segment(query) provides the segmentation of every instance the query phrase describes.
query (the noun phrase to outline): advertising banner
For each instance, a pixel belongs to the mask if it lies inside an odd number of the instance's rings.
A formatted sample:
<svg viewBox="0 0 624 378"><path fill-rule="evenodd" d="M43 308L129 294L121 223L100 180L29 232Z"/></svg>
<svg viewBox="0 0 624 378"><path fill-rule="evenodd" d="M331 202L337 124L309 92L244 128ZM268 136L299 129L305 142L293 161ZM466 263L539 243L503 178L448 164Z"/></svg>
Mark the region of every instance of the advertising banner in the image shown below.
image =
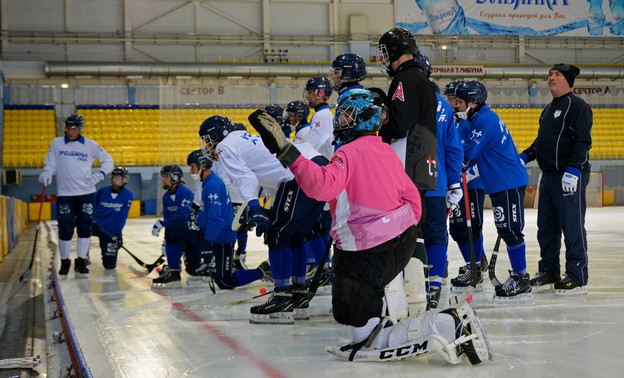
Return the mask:
<svg viewBox="0 0 624 378"><path fill-rule="evenodd" d="M413 34L488 35L558 36L624 36L624 0L397 0L397 26L410 30Z"/></svg>

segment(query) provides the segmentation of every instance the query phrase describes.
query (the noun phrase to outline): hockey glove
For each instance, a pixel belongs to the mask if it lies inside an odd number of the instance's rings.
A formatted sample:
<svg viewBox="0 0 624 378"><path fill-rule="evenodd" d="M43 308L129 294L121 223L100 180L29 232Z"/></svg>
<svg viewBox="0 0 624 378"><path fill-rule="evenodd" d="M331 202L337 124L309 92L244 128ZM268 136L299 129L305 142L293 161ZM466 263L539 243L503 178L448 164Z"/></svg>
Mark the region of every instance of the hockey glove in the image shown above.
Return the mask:
<svg viewBox="0 0 624 378"><path fill-rule="evenodd" d="M284 167L289 167L301 154L285 136L279 124L276 120L263 110L258 109L249 116L248 119L253 127L260 135L265 146L272 153L277 154L277 158Z"/></svg>
<svg viewBox="0 0 624 378"><path fill-rule="evenodd" d="M161 221L162 220L157 220L154 225L152 231L152 235L158 238L160 230L164 227Z"/></svg>
<svg viewBox="0 0 624 378"><path fill-rule="evenodd" d="M562 186L563 192L568 193L576 193L577 189L578 180L581 175L581 171L579 169L571 167L567 167L566 171L562 178Z"/></svg>
<svg viewBox="0 0 624 378"><path fill-rule="evenodd" d="M258 200L253 200L249 202L249 224L255 224L256 230L256 235L259 237L265 232L270 229L270 222L265 210L260 206Z"/></svg>
<svg viewBox="0 0 624 378"><path fill-rule="evenodd" d="M527 165L529 159L527 154L523 153L520 153L519 156L520 161L524 167L525 165L526 167L526 163Z"/></svg>
<svg viewBox="0 0 624 378"><path fill-rule="evenodd" d="M43 171L38 177L38 181L45 187L46 187L51 184L52 180L52 176L49 172L45 171Z"/></svg>
<svg viewBox="0 0 624 378"><path fill-rule="evenodd" d="M455 183L447 187L446 198L447 208L450 208L451 210L455 209L458 205L463 196L463 194L460 183Z"/></svg>
<svg viewBox="0 0 624 378"><path fill-rule="evenodd" d="M98 171L100 172L95 173L90 176L86 178L86 183L89 185L95 185L103 180L105 176L105 173L102 171Z"/></svg>

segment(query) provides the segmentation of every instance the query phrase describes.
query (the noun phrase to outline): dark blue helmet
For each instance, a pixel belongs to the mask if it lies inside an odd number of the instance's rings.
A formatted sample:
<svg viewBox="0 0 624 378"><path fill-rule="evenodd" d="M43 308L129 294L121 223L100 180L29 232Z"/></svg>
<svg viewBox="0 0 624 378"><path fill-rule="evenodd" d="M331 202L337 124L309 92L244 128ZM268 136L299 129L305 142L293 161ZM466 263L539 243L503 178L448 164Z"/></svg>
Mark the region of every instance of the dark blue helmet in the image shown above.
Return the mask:
<svg viewBox="0 0 624 378"><path fill-rule="evenodd" d="M65 121L65 128L74 127L80 128L79 129L81 133L84 129L84 119L81 115L75 114L71 114Z"/></svg>
<svg viewBox="0 0 624 378"><path fill-rule="evenodd" d="M484 104L487 98L487 91L485 87L481 82L477 81L468 81L462 83L458 85L455 92L455 96L462 99L468 103L480 105Z"/></svg>
<svg viewBox="0 0 624 378"><path fill-rule="evenodd" d="M281 124L284 119L284 110L282 107L275 105L268 105L266 106L265 106L264 110L280 124Z"/></svg>
<svg viewBox="0 0 624 378"><path fill-rule="evenodd" d="M308 80L306 84L305 88L303 92L303 100L308 101L307 97L308 91L312 91L313 94L317 96L323 100L327 100L331 96L332 92L332 87L329 80L325 77L315 77Z"/></svg>
<svg viewBox="0 0 624 378"><path fill-rule="evenodd" d="M129 174L127 169L121 166L117 166L112 170L111 175L111 189L113 193L119 193L123 188L129 181ZM114 180L115 177L121 177L122 179L122 184L117 186Z"/></svg>
<svg viewBox="0 0 624 378"><path fill-rule="evenodd" d="M408 30L401 28L393 28L381 36L378 42L377 51L377 64L381 71L393 77L395 73L391 67L391 63L397 60L404 54L411 54L415 56L419 50L415 37Z"/></svg>
<svg viewBox="0 0 624 378"><path fill-rule="evenodd" d="M414 57L414 61L419 65L419 67L428 79L429 78L431 74L432 68L431 64L428 58L425 56L419 51Z"/></svg>
<svg viewBox="0 0 624 378"><path fill-rule="evenodd" d="M464 82L462 81L455 81L448 83L445 87L444 92L443 94L448 97L453 96L455 96L455 92L458 85Z"/></svg>
<svg viewBox="0 0 624 378"><path fill-rule="evenodd" d="M234 131L238 130L247 131L245 124L241 123L233 123L233 131Z"/></svg>
<svg viewBox="0 0 624 378"><path fill-rule="evenodd" d="M287 106L285 111L287 118L292 116L301 123L307 123L310 112L309 106L304 103L304 102L299 100L295 100L290 102Z"/></svg>
<svg viewBox="0 0 624 378"><path fill-rule="evenodd" d="M183 176L183 172L181 168L177 165L166 165L161 169L160 174L162 176L166 176L170 177L173 183L184 183L182 180ZM166 190L170 189L170 187L166 187L164 186L162 187Z"/></svg>
<svg viewBox="0 0 624 378"><path fill-rule="evenodd" d="M189 166L193 163L195 163L198 167L199 165L199 160L200 156L203 156L201 149L199 149L191 152L187 157L187 165Z"/></svg>
<svg viewBox="0 0 624 378"><path fill-rule="evenodd" d="M350 53L345 53L336 57L332 64L329 74L329 80L332 84L333 90L340 90L343 84L357 83L365 79L366 75L366 66L364 60L358 55Z"/></svg>
<svg viewBox="0 0 624 378"><path fill-rule="evenodd" d="M210 159L214 160L218 159L215 149L216 145L224 139L230 132L234 130L234 126L229 118L221 116L211 116L202 123L199 130L199 135L204 144L202 148L204 155Z"/></svg>

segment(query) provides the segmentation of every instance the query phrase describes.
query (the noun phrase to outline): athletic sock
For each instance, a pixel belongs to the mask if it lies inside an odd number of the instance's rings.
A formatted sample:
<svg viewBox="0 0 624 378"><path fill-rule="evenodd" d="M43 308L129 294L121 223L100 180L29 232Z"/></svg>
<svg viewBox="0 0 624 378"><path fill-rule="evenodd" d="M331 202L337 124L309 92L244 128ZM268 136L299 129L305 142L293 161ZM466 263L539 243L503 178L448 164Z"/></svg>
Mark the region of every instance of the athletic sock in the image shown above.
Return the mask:
<svg viewBox="0 0 624 378"><path fill-rule="evenodd" d="M232 284L236 287L245 285L260 279L262 275L258 269L248 269L246 270L238 270L233 273L232 280Z"/></svg>
<svg viewBox="0 0 624 378"><path fill-rule="evenodd" d="M290 280L293 268L293 257L290 248L283 248L277 249L273 247L269 247L269 261L271 268L271 272L274 282L275 288L283 290L290 288Z"/></svg>
<svg viewBox="0 0 624 378"><path fill-rule="evenodd" d="M167 263L169 268L176 269L180 269L180 261L182 253L183 248L183 244L166 244L166 249Z"/></svg>
<svg viewBox="0 0 624 378"><path fill-rule="evenodd" d="M446 267L447 253L447 246L443 245L435 245L426 247L428 261L431 266L429 270L429 278L434 280L429 282L431 286L441 287L441 280L443 279Z"/></svg>
<svg viewBox="0 0 624 378"><path fill-rule="evenodd" d="M526 265L526 249L525 242L514 246L507 247L508 254L512 268L517 274L522 275L527 274Z"/></svg>
<svg viewBox="0 0 624 378"><path fill-rule="evenodd" d="M291 247L292 257L293 263L292 276L292 284L305 284L307 266L307 262L308 248L306 248L306 243L300 245L295 247Z"/></svg>

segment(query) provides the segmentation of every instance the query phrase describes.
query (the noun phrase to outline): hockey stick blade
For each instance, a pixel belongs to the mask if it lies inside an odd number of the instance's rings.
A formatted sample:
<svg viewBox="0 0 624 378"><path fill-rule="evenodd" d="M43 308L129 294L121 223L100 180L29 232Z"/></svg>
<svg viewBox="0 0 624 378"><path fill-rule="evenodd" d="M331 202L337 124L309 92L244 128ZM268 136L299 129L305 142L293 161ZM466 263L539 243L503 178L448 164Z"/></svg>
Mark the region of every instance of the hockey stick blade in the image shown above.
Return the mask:
<svg viewBox="0 0 624 378"><path fill-rule="evenodd" d="M330 237L327 244L323 255L319 265L311 282L308 288L309 295L311 295L309 299L310 301L314 296L318 288L320 280L324 265L328 258L331 247L333 243L333 239Z"/></svg>
<svg viewBox="0 0 624 378"><path fill-rule="evenodd" d="M244 225L240 223L240 220L246 210L248 203L246 199L240 206L234 217L233 221L232 222L232 230L236 232L237 231Z"/></svg>
<svg viewBox="0 0 624 378"><path fill-rule="evenodd" d="M497 287L501 285L501 283L497 278L495 272L495 268L501 240L501 236L498 236L495 245L494 249L492 253L488 267L488 273L490 281L494 287Z"/></svg>
<svg viewBox="0 0 624 378"><path fill-rule="evenodd" d="M128 267L131 271L139 276L146 276L152 272L155 268L161 265L165 262L164 256L162 254L155 262L151 264L146 264L144 267L147 269L144 271L140 271L132 266L130 264Z"/></svg>
<svg viewBox="0 0 624 378"><path fill-rule="evenodd" d="M256 295L252 297L245 299L241 300L231 301L230 304L233 305L244 303L250 301L264 296L269 294L273 292L273 289L262 294Z"/></svg>
<svg viewBox="0 0 624 378"><path fill-rule="evenodd" d="M39 231L43 204L46 190L44 185L41 196L37 222L31 257L29 264L26 270L20 275L19 280L21 282L29 275L32 269L33 264L35 255L38 236Z"/></svg>

